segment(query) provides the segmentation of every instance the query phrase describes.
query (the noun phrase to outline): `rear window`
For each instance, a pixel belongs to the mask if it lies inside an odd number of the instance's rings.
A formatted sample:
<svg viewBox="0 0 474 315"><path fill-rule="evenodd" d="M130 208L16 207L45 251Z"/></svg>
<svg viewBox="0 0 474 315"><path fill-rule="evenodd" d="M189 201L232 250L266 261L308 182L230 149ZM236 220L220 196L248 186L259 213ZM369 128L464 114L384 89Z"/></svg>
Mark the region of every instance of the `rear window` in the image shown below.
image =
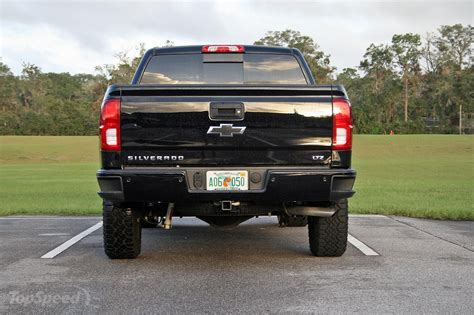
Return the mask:
<svg viewBox="0 0 474 315"><path fill-rule="evenodd" d="M161 55L153 56L146 67L140 82L140 84L305 84L307 83L300 66L295 57L289 55L267 54L182 54L178 55Z"/></svg>

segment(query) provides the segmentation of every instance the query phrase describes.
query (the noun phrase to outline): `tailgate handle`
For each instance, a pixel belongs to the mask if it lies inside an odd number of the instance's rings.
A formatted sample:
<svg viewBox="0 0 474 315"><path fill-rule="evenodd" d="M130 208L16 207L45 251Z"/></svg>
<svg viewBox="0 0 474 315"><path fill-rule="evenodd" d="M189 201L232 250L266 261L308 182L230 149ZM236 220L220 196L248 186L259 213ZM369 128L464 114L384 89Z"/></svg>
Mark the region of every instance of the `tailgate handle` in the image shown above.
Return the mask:
<svg viewBox="0 0 474 315"><path fill-rule="evenodd" d="M245 108L243 103L239 102L211 102L209 110L209 116L211 120L235 121L244 119Z"/></svg>

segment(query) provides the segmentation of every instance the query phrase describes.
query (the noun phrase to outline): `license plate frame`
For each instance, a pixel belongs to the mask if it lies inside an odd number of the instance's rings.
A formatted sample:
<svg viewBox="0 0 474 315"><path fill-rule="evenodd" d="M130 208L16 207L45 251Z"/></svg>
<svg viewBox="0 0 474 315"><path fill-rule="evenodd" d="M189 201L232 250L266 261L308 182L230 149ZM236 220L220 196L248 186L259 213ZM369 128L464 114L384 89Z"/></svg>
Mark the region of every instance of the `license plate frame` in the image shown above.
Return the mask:
<svg viewBox="0 0 474 315"><path fill-rule="evenodd" d="M249 190L249 178L247 170L212 170L206 172L206 190L211 191L245 191Z"/></svg>

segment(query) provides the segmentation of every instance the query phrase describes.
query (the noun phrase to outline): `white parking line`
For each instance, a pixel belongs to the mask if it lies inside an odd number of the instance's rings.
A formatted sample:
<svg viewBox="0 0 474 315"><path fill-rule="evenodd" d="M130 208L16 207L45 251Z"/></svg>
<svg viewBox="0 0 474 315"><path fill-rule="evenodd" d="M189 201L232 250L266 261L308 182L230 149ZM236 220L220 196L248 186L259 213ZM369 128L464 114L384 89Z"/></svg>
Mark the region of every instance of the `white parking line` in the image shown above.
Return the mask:
<svg viewBox="0 0 474 315"><path fill-rule="evenodd" d="M97 216L80 216L76 217L68 216L35 216L31 215L33 216L16 216L0 217L0 220L33 220L31 219L38 220L55 220L53 219L60 220L81 220L94 219L98 219L101 217Z"/></svg>
<svg viewBox="0 0 474 315"><path fill-rule="evenodd" d="M67 236L71 234L69 233L45 233L41 234L38 234L38 236Z"/></svg>
<svg viewBox="0 0 474 315"><path fill-rule="evenodd" d="M46 259L50 259L55 257L59 254L63 252L70 247L81 240L85 237L99 229L103 226L103 222L101 221L89 228L73 237L60 245L49 252L40 257ZM363 253L364 255L369 256L379 256L379 254L362 242L350 234L348 234L348 242L350 243ZM53 234L62 234L60 233L50 233Z"/></svg>
<svg viewBox="0 0 474 315"><path fill-rule="evenodd" d="M379 254L362 242L353 236L349 234L348 235L348 242L350 243L362 252L364 255L369 256L379 256Z"/></svg>
<svg viewBox="0 0 474 315"><path fill-rule="evenodd" d="M67 249L88 235L92 233L102 227L103 223L102 221L80 233L75 236L54 249L42 256L40 257L45 259L49 259L53 258Z"/></svg>

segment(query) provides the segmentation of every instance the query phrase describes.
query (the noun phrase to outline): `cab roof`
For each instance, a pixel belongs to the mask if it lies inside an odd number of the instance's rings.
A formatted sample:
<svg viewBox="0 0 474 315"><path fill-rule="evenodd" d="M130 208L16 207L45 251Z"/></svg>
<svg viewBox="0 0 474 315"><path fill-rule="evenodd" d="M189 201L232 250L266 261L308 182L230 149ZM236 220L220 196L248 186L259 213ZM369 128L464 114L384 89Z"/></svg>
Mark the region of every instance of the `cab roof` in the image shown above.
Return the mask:
<svg viewBox="0 0 474 315"><path fill-rule="evenodd" d="M281 54L285 54L294 55L297 49L293 48L280 47L272 46L248 45L239 45L245 47L245 53L264 53ZM184 46L162 47L157 47L153 48L153 55L164 54L173 54L196 53L201 53L203 45L194 45L190 46Z"/></svg>

